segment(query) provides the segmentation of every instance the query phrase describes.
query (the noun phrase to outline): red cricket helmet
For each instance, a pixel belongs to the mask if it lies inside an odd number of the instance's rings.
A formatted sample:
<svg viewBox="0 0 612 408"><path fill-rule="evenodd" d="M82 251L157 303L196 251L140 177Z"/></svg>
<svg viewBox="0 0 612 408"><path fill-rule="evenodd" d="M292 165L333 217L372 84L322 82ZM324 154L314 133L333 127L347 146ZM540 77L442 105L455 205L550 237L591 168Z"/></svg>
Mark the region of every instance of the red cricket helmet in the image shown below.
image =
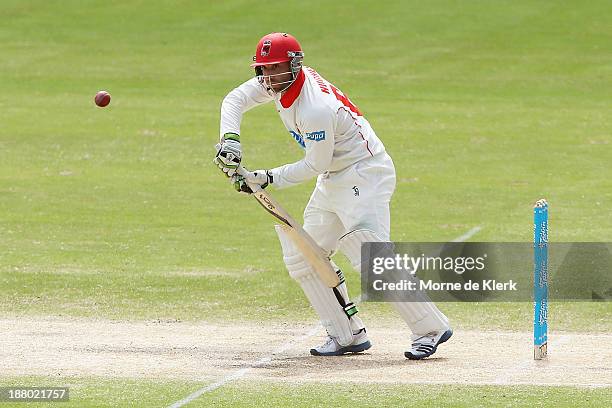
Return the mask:
<svg viewBox="0 0 612 408"><path fill-rule="evenodd" d="M285 33L271 33L261 38L257 46L256 53L253 59L254 63L250 65L255 69L256 76L268 93L272 94L286 90L296 79L301 71L304 54L298 41L292 35ZM292 80L279 83L286 85L281 91L274 91L273 87L270 85L272 76L278 76L282 74L264 76L262 66L265 65L282 63L283 62L290 62L290 72L292 76Z"/></svg>
<svg viewBox="0 0 612 408"><path fill-rule="evenodd" d="M297 57L303 57L303 53L300 44L292 35L285 33L271 33L261 38L257 46L256 53L253 59L254 63L250 67L257 67L262 65L275 64L290 61Z"/></svg>

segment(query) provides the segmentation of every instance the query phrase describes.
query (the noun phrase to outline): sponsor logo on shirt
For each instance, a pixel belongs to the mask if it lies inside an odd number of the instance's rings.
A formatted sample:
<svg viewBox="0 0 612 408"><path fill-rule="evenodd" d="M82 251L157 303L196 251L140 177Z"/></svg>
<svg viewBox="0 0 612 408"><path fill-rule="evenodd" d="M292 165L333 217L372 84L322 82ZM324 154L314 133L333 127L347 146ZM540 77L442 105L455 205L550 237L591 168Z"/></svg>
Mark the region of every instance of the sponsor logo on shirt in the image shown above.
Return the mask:
<svg viewBox="0 0 612 408"><path fill-rule="evenodd" d="M305 148L305 143L302 136L299 134L293 131L289 131L291 135L298 144L303 148Z"/></svg>
<svg viewBox="0 0 612 408"><path fill-rule="evenodd" d="M325 131L321 130L323 131L309 132L307 132L306 135L306 139L309 140L316 141L320 141L325 140Z"/></svg>

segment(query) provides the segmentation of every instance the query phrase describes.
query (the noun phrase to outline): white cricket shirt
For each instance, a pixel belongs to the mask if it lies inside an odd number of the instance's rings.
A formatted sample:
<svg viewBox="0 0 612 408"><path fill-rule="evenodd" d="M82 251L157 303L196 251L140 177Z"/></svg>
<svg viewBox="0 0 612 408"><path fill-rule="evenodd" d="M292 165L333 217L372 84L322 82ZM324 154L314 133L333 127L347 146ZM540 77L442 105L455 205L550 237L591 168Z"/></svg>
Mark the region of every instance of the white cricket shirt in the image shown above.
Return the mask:
<svg viewBox="0 0 612 408"><path fill-rule="evenodd" d="M312 68L304 67L295 81L282 95L271 96L256 78L252 78L233 90L224 98L221 108L220 135L230 132L240 134L240 126L243 113L257 106L271 101L275 101L277 111L290 134L305 151L305 156L301 160L272 169L274 187L281 188L295 185L325 172L338 172L362 160L385 152L384 146L368 122L355 105L339 90L323 78Z"/></svg>

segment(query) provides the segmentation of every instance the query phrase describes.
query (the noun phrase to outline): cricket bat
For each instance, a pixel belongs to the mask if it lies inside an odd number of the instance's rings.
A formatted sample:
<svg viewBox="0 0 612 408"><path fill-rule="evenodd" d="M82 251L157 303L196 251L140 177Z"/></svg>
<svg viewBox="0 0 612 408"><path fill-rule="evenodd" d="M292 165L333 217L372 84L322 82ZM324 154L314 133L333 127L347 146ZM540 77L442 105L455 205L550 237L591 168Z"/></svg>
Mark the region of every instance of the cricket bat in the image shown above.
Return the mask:
<svg viewBox="0 0 612 408"><path fill-rule="evenodd" d="M253 191L252 195L263 208L280 222L283 229L292 240L307 261L313 268L325 284L331 288L338 286L341 282L339 277L332 265L329 258L325 254L323 249L318 246L312 238L269 193L262 189L257 185L248 185ZM238 173L243 174L243 168L239 167Z"/></svg>

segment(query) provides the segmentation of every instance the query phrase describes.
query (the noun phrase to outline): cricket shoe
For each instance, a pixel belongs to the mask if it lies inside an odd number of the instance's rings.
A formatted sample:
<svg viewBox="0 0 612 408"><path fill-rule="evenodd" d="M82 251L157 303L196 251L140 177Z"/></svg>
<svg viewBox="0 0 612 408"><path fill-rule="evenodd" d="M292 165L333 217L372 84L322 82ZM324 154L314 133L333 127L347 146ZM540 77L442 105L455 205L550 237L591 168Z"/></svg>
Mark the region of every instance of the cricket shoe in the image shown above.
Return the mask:
<svg viewBox="0 0 612 408"><path fill-rule="evenodd" d="M410 350L404 353L405 357L412 360L419 360L430 356L436 352L438 345L447 341L453 335L452 328L442 332L434 332L414 338Z"/></svg>
<svg viewBox="0 0 612 408"><path fill-rule="evenodd" d="M354 334L353 342L347 346L341 346L334 337L328 336L325 343L317 347L311 349L310 353L315 356L338 356L350 353L356 353L364 351L370 348L371 344L366 333L366 329L364 328Z"/></svg>

